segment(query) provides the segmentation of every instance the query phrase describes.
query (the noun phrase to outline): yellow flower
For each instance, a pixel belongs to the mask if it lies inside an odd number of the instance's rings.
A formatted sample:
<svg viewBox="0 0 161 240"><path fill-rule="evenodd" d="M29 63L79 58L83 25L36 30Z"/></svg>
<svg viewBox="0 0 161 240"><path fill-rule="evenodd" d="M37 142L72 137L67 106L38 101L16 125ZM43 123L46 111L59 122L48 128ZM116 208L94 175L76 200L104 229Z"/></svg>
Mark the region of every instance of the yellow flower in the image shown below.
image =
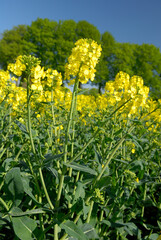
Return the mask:
<svg viewBox="0 0 161 240"><path fill-rule="evenodd" d="M139 182L139 178L137 176L136 181L138 184Z"/></svg>
<svg viewBox="0 0 161 240"><path fill-rule="evenodd" d="M130 151L134 154L135 153L135 149L134 148Z"/></svg>
<svg viewBox="0 0 161 240"><path fill-rule="evenodd" d="M39 65L35 66L37 67L31 69L33 76L35 80L39 79L43 76L44 77L45 76L44 73L44 68L40 68L42 67Z"/></svg>
<svg viewBox="0 0 161 240"><path fill-rule="evenodd" d="M75 48L72 49L72 53L70 57L68 58L68 62L65 66L65 78L69 80L70 78L72 84L75 82L74 78L78 76L79 81L84 84L88 82L89 80L93 81L95 76L95 67L101 54L101 46L96 43L96 42L89 39L79 39L75 44ZM71 79L72 76L73 79Z"/></svg>

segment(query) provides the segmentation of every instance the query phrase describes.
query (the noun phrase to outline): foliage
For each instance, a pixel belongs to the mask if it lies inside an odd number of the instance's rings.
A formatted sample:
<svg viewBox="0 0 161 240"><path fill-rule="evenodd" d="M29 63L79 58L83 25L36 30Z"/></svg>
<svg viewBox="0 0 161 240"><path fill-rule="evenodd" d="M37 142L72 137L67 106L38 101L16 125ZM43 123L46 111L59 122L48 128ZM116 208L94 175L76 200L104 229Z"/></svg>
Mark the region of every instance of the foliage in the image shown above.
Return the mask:
<svg viewBox="0 0 161 240"><path fill-rule="evenodd" d="M148 97L149 88L143 85L143 78L136 76L130 77L126 72L120 72L116 75L115 80L106 83L105 93L101 95L85 95L78 88L79 81L86 82L86 73L89 73L88 78L93 79L94 70L100 56L101 46L90 39L80 39L76 43L65 67L65 77L74 84L73 94L69 89L62 87L62 74L51 68L42 68L40 60L32 56L19 56L14 63L9 63L7 71L0 70L0 128L1 134L0 141L1 145L0 152L0 239L19 239L23 240L36 239L65 239L98 239L102 240L129 239L154 239L159 240L159 236L161 225L160 171L161 145L160 129L161 125L161 100L155 101ZM15 83L22 74L26 83L26 88L16 86ZM14 82L10 81L11 72L12 79ZM71 61L74 67L70 67Z"/></svg>
<svg viewBox="0 0 161 240"><path fill-rule="evenodd" d="M24 37L27 31L27 27L24 25L20 25L18 26L13 28L12 30L8 30L3 33L3 37L0 42L0 63L3 68L6 69L8 64L13 61L16 57L22 54L24 54L25 51L27 53L25 54L29 54L25 50L24 47L26 43L24 40Z"/></svg>

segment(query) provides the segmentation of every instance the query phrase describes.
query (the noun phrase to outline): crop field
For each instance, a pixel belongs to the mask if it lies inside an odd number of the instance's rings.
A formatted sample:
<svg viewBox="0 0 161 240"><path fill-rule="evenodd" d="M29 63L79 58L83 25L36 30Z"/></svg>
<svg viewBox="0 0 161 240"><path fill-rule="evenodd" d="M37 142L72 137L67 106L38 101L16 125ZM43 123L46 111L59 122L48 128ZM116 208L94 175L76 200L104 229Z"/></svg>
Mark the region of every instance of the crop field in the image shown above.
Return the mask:
<svg viewBox="0 0 161 240"><path fill-rule="evenodd" d="M40 60L32 56L18 56L14 63L8 64L8 71L0 70L0 239L5 240L51 240L86 240L90 239L109 240L161 240L161 120L161 100L154 100L149 97L149 88L145 86L142 78L138 76L130 76L124 72L119 72L113 81L107 81L104 94L87 95L86 89L79 89L79 83L86 84L89 80L93 81L95 76L95 67L101 55L101 46L89 39L81 39L76 42L65 66L65 75L53 69L42 67ZM73 93L61 83L66 79L69 85L73 85Z"/></svg>

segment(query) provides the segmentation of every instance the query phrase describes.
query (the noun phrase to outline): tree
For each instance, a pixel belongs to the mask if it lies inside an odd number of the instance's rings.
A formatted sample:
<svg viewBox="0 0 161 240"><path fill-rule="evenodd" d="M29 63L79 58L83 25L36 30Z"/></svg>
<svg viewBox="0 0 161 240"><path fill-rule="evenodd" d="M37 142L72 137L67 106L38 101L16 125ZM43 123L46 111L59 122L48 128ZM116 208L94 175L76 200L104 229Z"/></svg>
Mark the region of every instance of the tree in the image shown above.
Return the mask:
<svg viewBox="0 0 161 240"><path fill-rule="evenodd" d="M101 39L101 35L99 31L95 26L91 24L86 21L80 21L77 23L76 30L77 39L84 38L89 38L94 40L98 43L102 42L100 41Z"/></svg>
<svg viewBox="0 0 161 240"><path fill-rule="evenodd" d="M48 20L49 19L42 19L38 18L36 21L32 22L31 26L27 26L27 31L24 37L24 39L32 44L32 46L30 49L30 54L32 54L40 59L43 66L52 67L56 65L55 53L56 35L56 31L58 26L57 22Z"/></svg>
<svg viewBox="0 0 161 240"><path fill-rule="evenodd" d="M25 45L26 43L24 40L24 35L25 35L27 31L27 27L24 25L20 25L16 27L15 27L11 30L7 30L2 34L2 38L0 42L0 64L3 69L6 69L8 64L13 61L16 57L22 54L24 54Z"/></svg>
<svg viewBox="0 0 161 240"><path fill-rule="evenodd" d="M97 65L96 70L96 75L95 79L94 84L98 85L99 93L101 93L101 89L104 88L106 82L109 80L110 76L110 63L113 55L113 51L115 44L115 40L113 36L108 32L106 32L102 34L101 39L102 52L101 57L98 64Z"/></svg>
<svg viewBox="0 0 161 240"><path fill-rule="evenodd" d="M136 61L135 60L134 52L135 48L135 44L125 43L115 43L112 50L112 55L110 59L109 58L109 62L110 74L109 72L110 78L111 80L115 78L116 74L120 71L123 71L131 75L135 74L134 73L133 70L133 66L134 66Z"/></svg>
<svg viewBox="0 0 161 240"><path fill-rule="evenodd" d="M143 77L144 83L149 87L150 87L151 92L151 96L155 98L161 98L161 54L159 48L158 48L153 45L145 44L141 44L143 45L136 45L135 54L136 63L133 67L133 70L134 74L138 75L142 77Z"/></svg>
<svg viewBox="0 0 161 240"><path fill-rule="evenodd" d="M55 34L56 35L55 38L56 39L55 44L55 53L56 69L62 73L63 75L64 73L64 66L67 61L67 59L70 55L75 42L76 42L77 38L76 33L76 22L73 20L67 20L63 21L59 21Z"/></svg>

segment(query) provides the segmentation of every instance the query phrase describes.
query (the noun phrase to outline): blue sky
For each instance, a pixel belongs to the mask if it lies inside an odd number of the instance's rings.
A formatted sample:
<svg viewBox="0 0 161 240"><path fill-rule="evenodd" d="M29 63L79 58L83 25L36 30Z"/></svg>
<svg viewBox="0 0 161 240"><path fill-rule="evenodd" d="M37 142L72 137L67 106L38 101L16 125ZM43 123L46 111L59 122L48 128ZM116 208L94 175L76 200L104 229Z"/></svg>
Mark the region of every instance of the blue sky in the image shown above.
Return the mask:
<svg viewBox="0 0 161 240"><path fill-rule="evenodd" d="M144 43L153 44L161 49L161 0L24 0L0 0L0 34L5 30L9 30L18 25L23 24L29 25L38 18L47 18L55 21L72 19L76 21L85 20L97 27L101 34L107 31L111 33L117 42L127 42L140 44Z"/></svg>

